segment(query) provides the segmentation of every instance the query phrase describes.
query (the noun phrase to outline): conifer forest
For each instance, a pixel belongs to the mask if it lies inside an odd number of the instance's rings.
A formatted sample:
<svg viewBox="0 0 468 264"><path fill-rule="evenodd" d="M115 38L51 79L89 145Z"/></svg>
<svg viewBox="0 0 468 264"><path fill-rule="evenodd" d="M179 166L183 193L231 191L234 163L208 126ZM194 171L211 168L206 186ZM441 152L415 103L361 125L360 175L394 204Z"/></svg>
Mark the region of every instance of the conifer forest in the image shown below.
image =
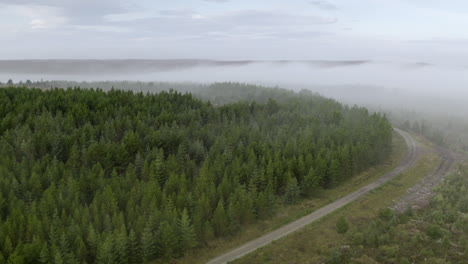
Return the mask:
<svg viewBox="0 0 468 264"><path fill-rule="evenodd" d="M156 260L166 261L181 257L189 250L203 247L213 239L236 234L246 225L271 216L279 204L293 204L323 189L333 188L362 171L384 160L391 152L392 128L386 117L356 106L350 107L315 94L227 83L198 88L197 95L173 90L163 90L156 93L127 91L118 89L66 88L43 89L5 85L0 91L0 263L81 263L146 263Z"/></svg>

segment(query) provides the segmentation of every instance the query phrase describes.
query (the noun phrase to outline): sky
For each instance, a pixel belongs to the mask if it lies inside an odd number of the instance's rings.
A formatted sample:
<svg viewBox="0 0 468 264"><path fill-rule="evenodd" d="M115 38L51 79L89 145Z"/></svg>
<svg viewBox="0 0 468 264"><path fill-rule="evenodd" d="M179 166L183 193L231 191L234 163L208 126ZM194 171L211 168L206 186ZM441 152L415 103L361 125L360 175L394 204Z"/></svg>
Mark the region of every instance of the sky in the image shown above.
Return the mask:
<svg viewBox="0 0 468 264"><path fill-rule="evenodd" d="M249 60L361 60L423 62L467 67L468 51L468 2L464 0L256 0L38 0L0 0L0 59L182 59Z"/></svg>

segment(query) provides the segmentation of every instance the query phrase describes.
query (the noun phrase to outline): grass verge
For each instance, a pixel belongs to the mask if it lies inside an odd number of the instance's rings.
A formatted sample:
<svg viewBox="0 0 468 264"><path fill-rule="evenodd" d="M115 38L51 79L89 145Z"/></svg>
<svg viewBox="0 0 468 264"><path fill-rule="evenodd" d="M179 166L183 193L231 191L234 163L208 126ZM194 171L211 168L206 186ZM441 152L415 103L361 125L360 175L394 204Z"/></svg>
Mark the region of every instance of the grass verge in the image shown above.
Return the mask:
<svg viewBox="0 0 468 264"><path fill-rule="evenodd" d="M329 203L370 183L396 167L405 156L407 148L402 137L395 133L393 139L393 149L392 153L384 163L367 170L332 189L320 191L312 198L304 200L294 205L282 205L276 210L276 214L269 218L244 227L242 231L237 235L212 241L207 247L195 249L187 253L185 257L173 261L173 263L184 264L201 263L205 263L211 259L222 254L247 242L263 235L312 212ZM249 262L252 263L260 263L258 262Z"/></svg>
<svg viewBox="0 0 468 264"><path fill-rule="evenodd" d="M428 143L419 138L419 144L423 146L422 156L415 165L406 172L402 174L358 200L332 213L296 232L284 238L278 240L234 262L238 264L241 263L325 263L333 250L347 242L345 235L336 233L336 223L341 216L345 217L351 229L369 222L374 219L377 214L379 209L392 205L394 201L405 194L408 188L414 185L423 177L434 170L440 162L440 157L429 149Z"/></svg>

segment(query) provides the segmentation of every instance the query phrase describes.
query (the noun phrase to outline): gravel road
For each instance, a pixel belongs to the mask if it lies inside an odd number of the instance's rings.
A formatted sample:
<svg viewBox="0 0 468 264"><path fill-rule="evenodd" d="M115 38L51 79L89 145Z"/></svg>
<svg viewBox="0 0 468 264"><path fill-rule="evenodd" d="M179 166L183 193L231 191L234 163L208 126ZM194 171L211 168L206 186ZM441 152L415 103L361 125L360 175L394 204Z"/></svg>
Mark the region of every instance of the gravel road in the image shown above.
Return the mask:
<svg viewBox="0 0 468 264"><path fill-rule="evenodd" d="M246 243L245 244L209 261L208 264L220 264L229 262L241 257L289 234L300 229L305 226L330 213L354 201L365 195L372 190L380 186L389 180L397 176L414 164L418 155L418 148L414 139L407 132L395 128L395 131L403 137L408 147L408 151L406 157L401 162L399 166L390 172L384 175L377 180L365 186L360 189L341 198L315 211L308 215L256 239Z"/></svg>

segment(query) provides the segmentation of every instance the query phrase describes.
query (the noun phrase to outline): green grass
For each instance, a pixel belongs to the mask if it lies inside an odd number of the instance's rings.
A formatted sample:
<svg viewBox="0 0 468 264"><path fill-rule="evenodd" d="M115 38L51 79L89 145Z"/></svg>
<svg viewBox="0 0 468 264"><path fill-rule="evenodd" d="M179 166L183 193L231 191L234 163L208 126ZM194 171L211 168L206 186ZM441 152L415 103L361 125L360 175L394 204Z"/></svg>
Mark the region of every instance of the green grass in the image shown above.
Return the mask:
<svg viewBox="0 0 468 264"><path fill-rule="evenodd" d="M361 226L373 220L377 214L379 209L392 205L398 197L402 196L406 193L407 189L414 185L423 177L435 169L440 162L440 157L430 150L427 142L418 144L425 145L422 156L415 165L411 169L358 200L319 220L294 233L248 255L233 262L238 263L324 263L329 257L332 251L338 247L345 245L346 241L346 235L337 233L335 224L340 217L344 216L347 220L350 226L350 231L357 226Z"/></svg>
<svg viewBox="0 0 468 264"><path fill-rule="evenodd" d="M205 263L211 259L222 254L247 242L263 235L312 212L329 203L370 183L396 167L406 154L407 148L401 136L395 133L393 139L393 152L383 164L369 169L345 182L333 189L320 191L312 199L306 199L295 205L283 205L277 208L275 215L269 218L244 227L242 231L237 235L212 241L208 246L202 248L198 248L187 253L185 257L173 261L173 263L187 264L198 263ZM266 260L259 259L254 262L244 262L247 263L260 263Z"/></svg>
<svg viewBox="0 0 468 264"><path fill-rule="evenodd" d="M437 194L428 206L417 210L412 210L402 214L392 215L391 210L383 217L382 209L372 222L367 222L357 227L350 233L346 237L350 247L348 251L342 251L339 247L334 250L332 255L337 263L347 263L351 264L364 263L400 263L404 264L417 263L431 263L436 264L461 263L466 264L468 255L468 219L466 215L468 202L467 198L468 180L468 167L459 165L456 172L451 173L435 190Z"/></svg>

